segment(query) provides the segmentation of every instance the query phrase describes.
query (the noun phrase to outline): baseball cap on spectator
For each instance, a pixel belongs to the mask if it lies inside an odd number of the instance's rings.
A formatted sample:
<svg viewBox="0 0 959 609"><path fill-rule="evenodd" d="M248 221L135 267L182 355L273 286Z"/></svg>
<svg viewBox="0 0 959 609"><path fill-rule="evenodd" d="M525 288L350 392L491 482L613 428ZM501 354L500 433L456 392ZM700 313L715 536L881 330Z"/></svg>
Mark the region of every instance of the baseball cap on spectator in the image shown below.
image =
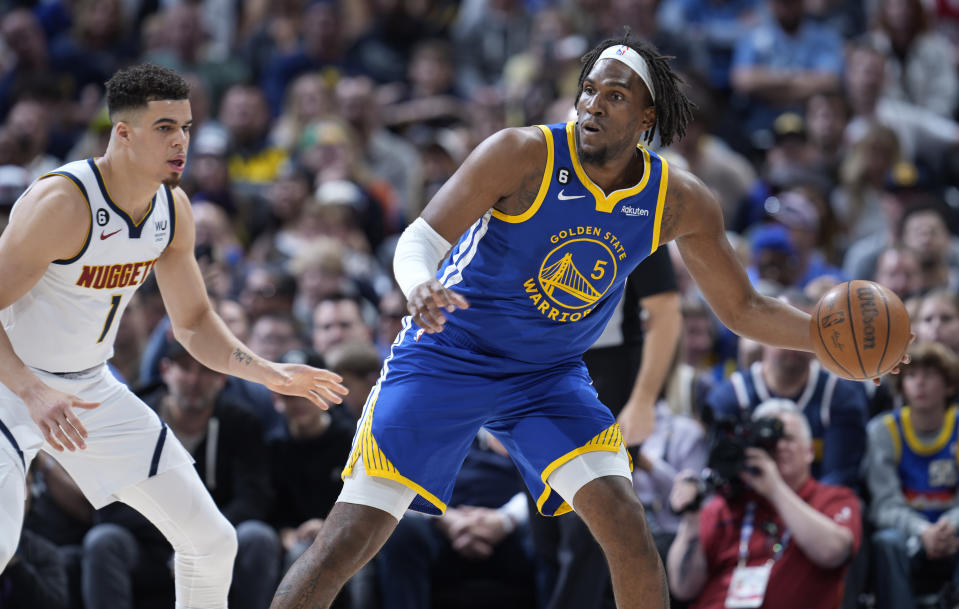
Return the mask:
<svg viewBox="0 0 959 609"><path fill-rule="evenodd" d="M910 161L906 160L901 160L893 166L886 178L885 185L886 190L891 191L920 189L924 189L927 185L927 176L923 170Z"/></svg>
<svg viewBox="0 0 959 609"><path fill-rule="evenodd" d="M780 224L771 224L759 225L752 233L750 240L752 251L754 256L765 250L774 250L793 255L797 253L788 231L786 227Z"/></svg>
<svg viewBox="0 0 959 609"><path fill-rule="evenodd" d="M773 133L776 143L780 143L789 138L797 138L802 140L806 140L806 132L804 120L799 114L792 112L786 112L778 116L773 123Z"/></svg>
<svg viewBox="0 0 959 609"><path fill-rule="evenodd" d="M13 205L19 196L24 192L31 182L29 171L22 167L17 165L4 165L0 167L0 207Z"/></svg>

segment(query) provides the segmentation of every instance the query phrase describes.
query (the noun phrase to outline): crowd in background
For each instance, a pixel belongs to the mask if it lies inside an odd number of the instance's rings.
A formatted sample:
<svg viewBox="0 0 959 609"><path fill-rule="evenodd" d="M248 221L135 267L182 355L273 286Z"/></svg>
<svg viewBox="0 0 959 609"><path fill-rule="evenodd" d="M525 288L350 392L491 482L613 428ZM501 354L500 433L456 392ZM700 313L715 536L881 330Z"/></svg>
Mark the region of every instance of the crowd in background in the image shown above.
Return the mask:
<svg viewBox="0 0 959 609"><path fill-rule="evenodd" d="M15 200L34 179L68 161L103 154L111 131L102 85L117 68L146 60L174 68L190 81L193 124L184 189L191 199L197 228L197 253L214 306L235 334L266 359L316 363L342 374L352 394L329 411L202 368L172 339L156 284L145 283L123 317L111 365L115 373L157 410L191 453L216 502L238 529L240 544L230 606L265 609L283 571L311 541L336 497L356 421L405 314L405 300L391 277L394 241L479 142L503 127L570 120L583 53L604 38L650 40L683 76L696 113L684 139L657 153L700 177L718 195L731 243L758 289L808 309L828 288L847 279L873 279L889 287L907 303L917 336L914 365L883 385L834 381L815 418L807 406L821 371L809 355L760 347L735 337L712 316L671 246L685 328L659 407L658 424L694 437L674 470L706 465L708 436L717 421L775 396L793 399L811 420L816 478L852 488L863 501L863 542L903 546L912 560L932 527L955 540L959 516L956 415L949 407L959 388L959 7L951 0L43 0L31 4L0 0L0 231ZM414 523L441 532L438 542L409 532L355 578L338 602L342 606L388 609L407 596L396 587L416 567L436 606L469 607L491 594L506 606L537 606L549 584L528 537L530 514L515 472L493 438L481 434L474 443L448 517ZM0 578L0 607L118 607L117 598L135 599L135 607L173 606L169 548L150 525L122 505L93 511L52 458L35 460L22 552ZM917 504L907 481L888 489L888 475L902 475L895 425L905 426L909 447L922 408L942 409L941 425L924 430L939 454L936 505ZM664 557L680 518L664 509L670 486L650 477L650 460L672 461L664 445L634 474L648 512L660 518ZM847 562L844 608L883 604L882 574L860 551ZM910 590L922 602L946 602L959 542L944 541L925 559L946 565ZM451 575L443 551L466 557L471 573Z"/></svg>

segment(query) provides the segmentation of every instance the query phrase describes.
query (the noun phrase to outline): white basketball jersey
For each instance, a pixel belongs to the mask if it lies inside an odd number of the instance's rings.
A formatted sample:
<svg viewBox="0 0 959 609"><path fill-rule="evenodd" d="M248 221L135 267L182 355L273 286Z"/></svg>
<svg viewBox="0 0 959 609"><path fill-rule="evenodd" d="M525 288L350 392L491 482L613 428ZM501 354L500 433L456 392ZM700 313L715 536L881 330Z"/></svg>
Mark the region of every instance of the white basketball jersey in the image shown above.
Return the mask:
<svg viewBox="0 0 959 609"><path fill-rule="evenodd" d="M0 313L0 318L16 353L27 365L50 372L76 372L96 366L111 358L120 318L137 288L147 279L157 259L172 240L175 229L174 199L170 189L164 185L157 191L144 218L137 223L111 199L99 169L93 159L71 162L41 178L59 175L72 181L89 205L91 214L90 228L81 250L71 258L52 262L40 281L25 295Z"/></svg>

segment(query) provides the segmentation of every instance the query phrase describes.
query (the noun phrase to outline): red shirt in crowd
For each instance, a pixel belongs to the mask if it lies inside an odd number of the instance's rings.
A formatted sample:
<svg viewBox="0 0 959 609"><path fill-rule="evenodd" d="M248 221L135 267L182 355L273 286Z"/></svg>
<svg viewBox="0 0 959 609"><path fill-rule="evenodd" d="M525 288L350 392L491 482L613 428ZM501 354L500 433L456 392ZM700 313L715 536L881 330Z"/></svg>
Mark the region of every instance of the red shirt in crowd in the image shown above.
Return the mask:
<svg viewBox="0 0 959 609"><path fill-rule="evenodd" d="M776 554L773 548L781 540L785 530L783 522L766 500L753 493L748 493L730 504L722 496L716 496L706 504L701 514L699 528L701 544L707 560L709 574L707 583L690 609L723 609L732 575L738 563L740 534L747 502L756 501L754 528L749 544L748 566L762 565ZM791 538L781 557L773 565L762 608L775 609L836 609L840 604L848 562L840 567L829 569L816 566ZM853 533L853 556L858 549L861 541L861 514L859 498L846 487L821 484L810 477L800 488L798 495L807 503Z"/></svg>

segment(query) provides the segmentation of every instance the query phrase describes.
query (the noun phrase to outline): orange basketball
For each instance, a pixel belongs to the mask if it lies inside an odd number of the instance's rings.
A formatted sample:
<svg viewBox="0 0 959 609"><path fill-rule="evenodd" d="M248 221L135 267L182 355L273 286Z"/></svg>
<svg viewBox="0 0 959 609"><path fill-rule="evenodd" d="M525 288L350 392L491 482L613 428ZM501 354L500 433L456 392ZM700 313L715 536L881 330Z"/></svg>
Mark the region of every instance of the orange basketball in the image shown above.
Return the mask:
<svg viewBox="0 0 959 609"><path fill-rule="evenodd" d="M900 361L908 346L911 334L909 317L905 307L897 295L887 288L871 281L855 280L837 285L828 291L820 300L812 314L810 328L814 351L823 365L838 376L853 380L864 380L878 377L892 370Z"/></svg>

